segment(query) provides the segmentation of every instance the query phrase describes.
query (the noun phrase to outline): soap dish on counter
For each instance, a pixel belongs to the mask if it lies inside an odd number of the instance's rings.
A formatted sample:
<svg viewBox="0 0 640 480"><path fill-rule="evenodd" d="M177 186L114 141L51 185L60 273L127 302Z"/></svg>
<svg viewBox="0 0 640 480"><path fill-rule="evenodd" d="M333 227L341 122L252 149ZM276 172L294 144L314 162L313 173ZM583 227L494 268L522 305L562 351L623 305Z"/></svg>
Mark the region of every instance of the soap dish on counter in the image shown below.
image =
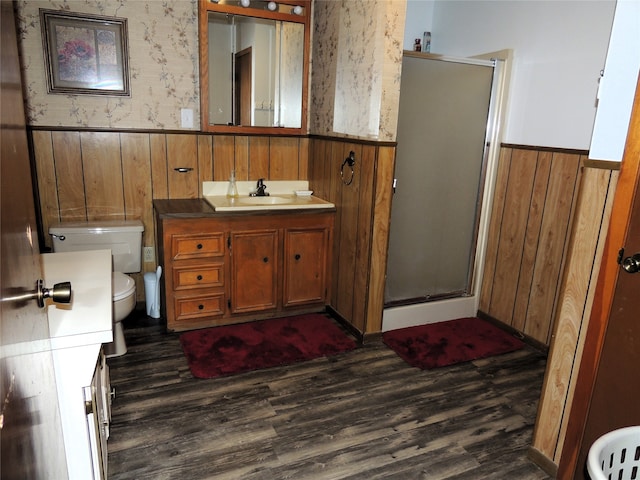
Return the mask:
<svg viewBox="0 0 640 480"><path fill-rule="evenodd" d="M313 193L313 191L311 190L295 190L294 193L298 196L311 196Z"/></svg>

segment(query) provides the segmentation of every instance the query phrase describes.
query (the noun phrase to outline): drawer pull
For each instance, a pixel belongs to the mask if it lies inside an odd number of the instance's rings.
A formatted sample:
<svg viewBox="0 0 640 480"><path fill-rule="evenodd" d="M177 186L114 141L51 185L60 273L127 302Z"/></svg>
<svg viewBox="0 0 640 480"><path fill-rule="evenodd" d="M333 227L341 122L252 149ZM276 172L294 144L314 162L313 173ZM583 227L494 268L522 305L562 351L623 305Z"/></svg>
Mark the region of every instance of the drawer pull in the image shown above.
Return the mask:
<svg viewBox="0 0 640 480"><path fill-rule="evenodd" d="M186 173L191 171L194 169L191 167L178 167L174 168L175 171L181 173Z"/></svg>
<svg viewBox="0 0 640 480"><path fill-rule="evenodd" d="M294 256L295 260L299 260L301 257L301 255L299 254L297 254Z"/></svg>
<svg viewBox="0 0 640 480"><path fill-rule="evenodd" d="M204 309L204 305L203 304L199 304L198 307L199 310L203 310Z"/></svg>
<svg viewBox="0 0 640 480"><path fill-rule="evenodd" d="M203 248L203 246L200 242L198 245L197 243L197 249L199 250Z"/></svg>
<svg viewBox="0 0 640 480"><path fill-rule="evenodd" d="M202 275L198 275L197 278L198 281L201 281L203 279Z"/></svg>
<svg viewBox="0 0 640 480"><path fill-rule="evenodd" d="M264 257L263 260L264 263L268 263L269 260L268 257Z"/></svg>

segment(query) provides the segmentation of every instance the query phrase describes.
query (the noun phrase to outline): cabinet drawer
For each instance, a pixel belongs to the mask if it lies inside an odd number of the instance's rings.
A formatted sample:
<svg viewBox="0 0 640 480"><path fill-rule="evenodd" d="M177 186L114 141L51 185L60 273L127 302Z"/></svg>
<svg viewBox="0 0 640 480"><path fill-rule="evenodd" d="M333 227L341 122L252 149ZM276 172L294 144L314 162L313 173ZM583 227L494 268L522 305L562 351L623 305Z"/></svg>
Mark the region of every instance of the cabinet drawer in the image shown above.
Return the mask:
<svg viewBox="0 0 640 480"><path fill-rule="evenodd" d="M199 235L171 235L172 244L170 249L174 260L179 260L211 256L219 256L224 254L224 235L221 231L220 233L210 233Z"/></svg>
<svg viewBox="0 0 640 480"><path fill-rule="evenodd" d="M176 321L185 320L183 319L211 316L222 316L224 313L224 293L210 294L188 297L182 297L175 298L175 305Z"/></svg>
<svg viewBox="0 0 640 480"><path fill-rule="evenodd" d="M173 271L173 282L174 290L178 290L196 288L201 288L220 287L224 286L224 264L218 263L216 264L208 264L193 266L174 266Z"/></svg>

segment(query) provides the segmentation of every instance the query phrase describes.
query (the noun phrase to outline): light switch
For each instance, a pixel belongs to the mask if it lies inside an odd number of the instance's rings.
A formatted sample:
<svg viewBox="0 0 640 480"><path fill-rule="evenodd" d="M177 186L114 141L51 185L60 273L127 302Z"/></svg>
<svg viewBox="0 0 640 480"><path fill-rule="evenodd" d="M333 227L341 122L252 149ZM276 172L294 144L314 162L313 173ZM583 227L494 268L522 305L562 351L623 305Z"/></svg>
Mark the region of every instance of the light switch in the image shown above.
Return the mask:
<svg viewBox="0 0 640 480"><path fill-rule="evenodd" d="M193 128L193 110L191 109L184 108L182 109L181 110L181 127L184 128Z"/></svg>

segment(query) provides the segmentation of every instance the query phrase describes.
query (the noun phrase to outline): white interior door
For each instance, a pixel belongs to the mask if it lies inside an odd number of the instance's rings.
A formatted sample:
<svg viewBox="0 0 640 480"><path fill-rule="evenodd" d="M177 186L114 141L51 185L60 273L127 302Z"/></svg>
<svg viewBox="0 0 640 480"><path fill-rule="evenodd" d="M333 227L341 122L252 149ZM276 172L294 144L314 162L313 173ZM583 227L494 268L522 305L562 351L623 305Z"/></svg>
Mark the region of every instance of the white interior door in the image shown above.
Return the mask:
<svg viewBox="0 0 640 480"><path fill-rule="evenodd" d="M36 301L25 299L36 290L36 281L42 277L29 158L28 153L20 73L12 2L2 0L1 5L1 139L0 172L1 191L0 210L1 264L0 291L0 403L2 407L2 418L0 430L0 478L5 479L67 479L67 473L53 363L49 340L49 327L46 311L38 307Z"/></svg>

